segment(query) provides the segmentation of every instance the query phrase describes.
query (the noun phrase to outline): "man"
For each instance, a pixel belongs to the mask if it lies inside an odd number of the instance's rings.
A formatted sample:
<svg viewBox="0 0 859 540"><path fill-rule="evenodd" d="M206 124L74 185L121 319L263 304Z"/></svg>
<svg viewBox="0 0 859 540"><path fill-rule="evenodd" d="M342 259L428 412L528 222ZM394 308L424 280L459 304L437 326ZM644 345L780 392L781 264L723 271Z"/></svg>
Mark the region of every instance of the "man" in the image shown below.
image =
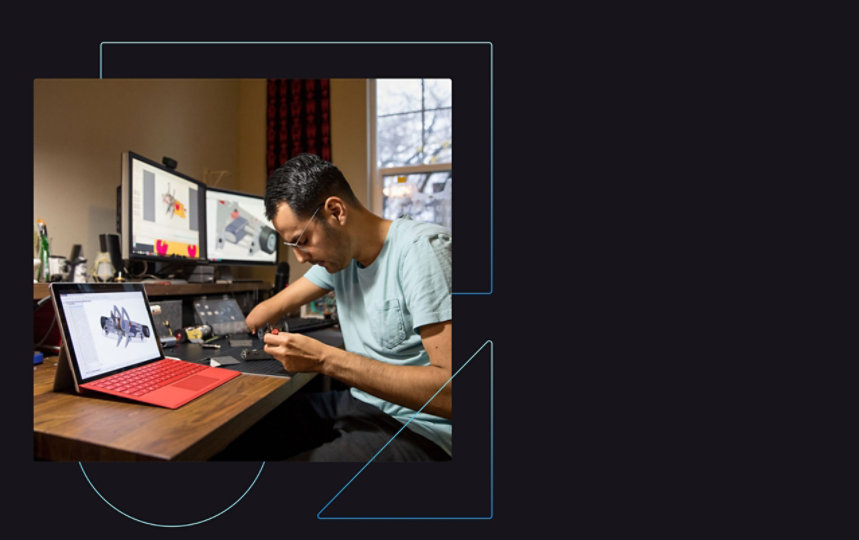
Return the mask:
<svg viewBox="0 0 859 540"><path fill-rule="evenodd" d="M273 327L282 316L334 290L345 351L298 333L266 333L264 349L292 372L318 372L343 382L350 390L294 396L253 430L266 430L268 455L273 447L283 448L281 458L333 461L367 461L385 447L375 460L449 460L451 453L451 345L452 341L451 274L451 236L445 228L404 218L389 221L372 213L358 201L345 178L334 165L308 153L291 158L268 178L265 197L266 216L300 261L314 264L304 276L254 308L245 320L252 333L270 323ZM406 422L406 429L393 438Z"/></svg>

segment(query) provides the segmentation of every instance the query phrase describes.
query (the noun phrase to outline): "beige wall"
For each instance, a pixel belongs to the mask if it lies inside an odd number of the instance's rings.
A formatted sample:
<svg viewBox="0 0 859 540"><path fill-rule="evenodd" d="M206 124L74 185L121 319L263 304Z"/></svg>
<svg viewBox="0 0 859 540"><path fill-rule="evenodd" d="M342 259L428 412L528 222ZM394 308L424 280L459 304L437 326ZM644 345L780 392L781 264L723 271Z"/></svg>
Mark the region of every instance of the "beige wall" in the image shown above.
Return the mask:
<svg viewBox="0 0 859 540"><path fill-rule="evenodd" d="M91 264L99 250L98 234L116 231L116 188L120 183L121 153L129 149L159 162L164 155L178 160L177 171L210 183L216 178L210 171L227 171L217 186L263 195L265 180L265 81L261 79L162 79L155 80L89 79L42 79L34 81L34 219L45 219L55 254L68 256L74 243L79 243ZM332 158L352 183L358 197L367 203L367 146L366 83L362 80L331 80ZM235 267L236 277L254 277L274 282L275 268ZM290 263L291 282L307 269L285 250L281 250L281 259Z"/></svg>
<svg viewBox="0 0 859 540"><path fill-rule="evenodd" d="M368 205L367 194L369 176L366 93L366 79L335 79L331 81L330 94L331 124L332 138L331 143L332 161L341 171L350 183L355 194L364 205ZM306 263L299 263L289 248L287 261L290 266L290 283L304 274L311 266ZM285 255L281 248L281 259Z"/></svg>

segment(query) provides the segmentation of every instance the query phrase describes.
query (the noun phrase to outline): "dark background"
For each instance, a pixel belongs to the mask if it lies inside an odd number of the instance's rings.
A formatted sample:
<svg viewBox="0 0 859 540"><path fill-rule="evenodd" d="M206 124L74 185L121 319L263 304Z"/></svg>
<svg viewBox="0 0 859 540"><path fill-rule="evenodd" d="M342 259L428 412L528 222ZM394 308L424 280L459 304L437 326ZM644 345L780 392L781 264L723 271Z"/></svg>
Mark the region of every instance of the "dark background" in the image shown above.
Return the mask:
<svg viewBox="0 0 859 540"><path fill-rule="evenodd" d="M194 33L172 32L162 23L152 32L103 32L86 23L73 32L62 24L44 26L41 38L10 58L12 64L4 91L7 102L16 104L8 129L17 135L12 141L19 158L10 162L9 176L23 186L16 207L21 215L11 252L27 251L32 204L32 87L36 78L102 77L451 77L456 107L457 177L461 179L453 206L458 229L454 252L454 310L457 316L454 344L455 396L455 459L449 464L373 464L362 470L362 464L204 463L179 464L45 463L33 462L29 367L22 361L11 368L14 389L3 397L8 419L4 459L8 466L8 486L16 495L3 516L17 525L33 525L44 535L84 530L99 537L119 534L143 537L156 531L195 537L245 534L247 530L286 535L370 532L378 527L415 536L433 536L452 526L477 532L494 529L497 523L517 524L523 511L534 511L501 494L520 482L537 487L541 481L529 470L536 464L528 450L544 438L528 410L548 386L535 351L517 359L518 340L531 338L511 332L511 319L529 308L512 299L521 294L508 264L512 254L499 258L497 238L517 239L522 233L500 225L503 200L530 183L518 174L498 173L497 130L491 130L505 99L496 87L498 53L488 39L427 44L207 45L99 45L104 41L195 40ZM10 356L26 357L32 328L26 318L16 318ZM6 268L7 280L26 284L32 271L16 256ZM28 287L17 287L11 303L23 311L31 301ZM507 119L505 132L522 143ZM246 41L266 41L255 34ZM210 34L196 39L215 42ZM533 236L525 245L535 247Z"/></svg>
<svg viewBox="0 0 859 540"><path fill-rule="evenodd" d="M808 137L832 136L817 119L841 117L831 104L842 81L819 85L825 95L809 98L808 84L849 70L828 60L836 50L853 50L828 31L825 55L808 53L816 42L784 13L679 9L645 5L561 14L533 3L469 14L460 6L415 17L393 9L288 6L270 11L234 8L183 13L153 4L88 13L75 6L19 8L4 34L5 180L15 191L6 265L9 375L3 398L5 487L11 501L1 508L5 524L45 536L82 531L96 538L150 538L153 532L200 539L248 534L434 538L492 534L597 538L648 536L688 538L767 537L786 531L803 537L856 535L849 499L837 495L854 486L837 457L854 422L836 423L837 412L854 412L848 378L838 362L855 358L855 345L839 351L831 339L814 340L808 315L833 319L829 327L853 334L826 302L798 311L809 299L791 288L808 281L798 250L832 237L810 234L809 201L826 160L813 160ZM355 478L360 467L337 464L215 464L90 464L86 475L110 502L139 520L173 524L203 520L233 503L260 473L248 495L226 513L199 525L161 530L121 514L99 498L76 463L33 463L29 326L23 317L31 301L29 260L13 254L29 253L32 227L32 84L35 77L99 77L99 42L156 41L491 41L491 84L487 79L487 46L306 46L284 55L281 47L205 47L105 50L105 76L359 76L453 76L456 154L454 289L492 294L455 296L455 367L471 360L454 380L456 458L451 465L371 465ZM841 262L826 267L814 297L842 298L830 274ZM822 216L830 234L855 213L846 208ZM409 516L423 520L319 519L316 514L337 495L321 517ZM853 200L834 190L818 206ZM177 476L166 490L153 484L169 473ZM490 145L487 106L491 94L493 131ZM138 482L132 490L119 485L122 477ZM838 137L830 147L848 151Z"/></svg>

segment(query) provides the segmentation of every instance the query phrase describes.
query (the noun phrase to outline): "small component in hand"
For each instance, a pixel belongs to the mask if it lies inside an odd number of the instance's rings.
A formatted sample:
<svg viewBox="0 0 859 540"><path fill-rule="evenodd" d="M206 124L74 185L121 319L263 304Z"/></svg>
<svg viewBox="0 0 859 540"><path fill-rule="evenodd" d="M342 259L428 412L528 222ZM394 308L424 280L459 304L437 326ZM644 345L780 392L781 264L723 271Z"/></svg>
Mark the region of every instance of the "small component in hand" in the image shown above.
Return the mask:
<svg viewBox="0 0 859 540"><path fill-rule="evenodd" d="M257 332L257 336L261 342L264 341L264 335L267 333L278 334L278 329L273 327L268 323L266 323L264 328L260 328Z"/></svg>
<svg viewBox="0 0 859 540"><path fill-rule="evenodd" d="M270 331L270 324L266 323L264 327L258 329L257 331L257 335L258 339L262 342L264 339L265 332L266 333Z"/></svg>

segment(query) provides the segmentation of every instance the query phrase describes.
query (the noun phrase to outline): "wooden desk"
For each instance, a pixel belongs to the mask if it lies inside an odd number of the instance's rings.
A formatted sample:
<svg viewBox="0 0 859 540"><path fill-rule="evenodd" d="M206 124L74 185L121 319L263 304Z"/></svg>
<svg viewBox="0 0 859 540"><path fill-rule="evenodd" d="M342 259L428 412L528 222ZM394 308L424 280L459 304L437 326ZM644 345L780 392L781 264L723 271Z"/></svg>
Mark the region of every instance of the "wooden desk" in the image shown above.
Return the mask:
<svg viewBox="0 0 859 540"><path fill-rule="evenodd" d="M53 392L53 383L58 357L47 357L44 363L34 368L34 450L36 459L64 461L124 461L128 460L193 461L209 459L245 430L311 380L315 374L299 374L291 378L243 374L176 410L134 403L104 395L77 395L73 391Z"/></svg>

